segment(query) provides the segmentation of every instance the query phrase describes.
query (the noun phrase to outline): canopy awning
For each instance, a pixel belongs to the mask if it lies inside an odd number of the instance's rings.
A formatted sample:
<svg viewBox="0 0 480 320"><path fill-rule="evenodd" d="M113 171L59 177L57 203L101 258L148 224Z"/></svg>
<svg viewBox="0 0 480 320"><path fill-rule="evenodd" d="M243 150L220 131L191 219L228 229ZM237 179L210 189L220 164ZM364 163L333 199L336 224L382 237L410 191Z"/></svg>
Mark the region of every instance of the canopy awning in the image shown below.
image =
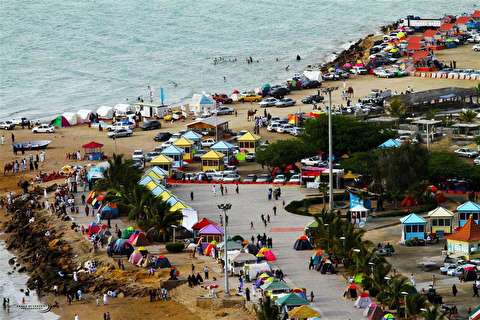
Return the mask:
<svg viewBox="0 0 480 320"><path fill-rule="evenodd" d="M89 149L93 149L102 148L104 145L100 143L93 141L90 142L83 145L82 144L82 148Z"/></svg>

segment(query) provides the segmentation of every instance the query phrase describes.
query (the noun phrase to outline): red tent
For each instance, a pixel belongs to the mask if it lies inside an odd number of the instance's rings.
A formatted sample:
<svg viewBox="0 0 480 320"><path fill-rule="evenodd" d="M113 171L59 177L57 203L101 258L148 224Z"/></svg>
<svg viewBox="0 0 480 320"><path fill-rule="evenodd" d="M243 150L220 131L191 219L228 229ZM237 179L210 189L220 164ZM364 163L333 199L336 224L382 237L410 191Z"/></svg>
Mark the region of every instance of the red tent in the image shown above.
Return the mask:
<svg viewBox="0 0 480 320"><path fill-rule="evenodd" d="M439 29L441 31L448 31L452 29L454 25L450 23L445 23L441 25Z"/></svg>
<svg viewBox="0 0 480 320"><path fill-rule="evenodd" d="M401 203L401 207L411 207L415 205L416 203L414 199L412 197L408 196L404 198Z"/></svg>
<svg viewBox="0 0 480 320"><path fill-rule="evenodd" d="M192 229L197 231L200 230L208 225L212 224L216 225L217 224L213 221L209 219L205 218L203 218L192 226Z"/></svg>
<svg viewBox="0 0 480 320"><path fill-rule="evenodd" d="M94 141L90 141L92 142L87 143L82 146L82 148L89 149L95 149L102 148L104 145L100 143Z"/></svg>
<svg viewBox="0 0 480 320"><path fill-rule="evenodd" d="M429 52L427 51L418 51L414 53L412 57L415 62L425 59L429 56Z"/></svg>
<svg viewBox="0 0 480 320"><path fill-rule="evenodd" d="M476 10L476 12L475 10L473 14L472 17L477 19L480 18L480 10Z"/></svg>
<svg viewBox="0 0 480 320"><path fill-rule="evenodd" d="M438 32L437 30L429 29L427 30L423 33L424 38L425 37L431 38L435 36Z"/></svg>

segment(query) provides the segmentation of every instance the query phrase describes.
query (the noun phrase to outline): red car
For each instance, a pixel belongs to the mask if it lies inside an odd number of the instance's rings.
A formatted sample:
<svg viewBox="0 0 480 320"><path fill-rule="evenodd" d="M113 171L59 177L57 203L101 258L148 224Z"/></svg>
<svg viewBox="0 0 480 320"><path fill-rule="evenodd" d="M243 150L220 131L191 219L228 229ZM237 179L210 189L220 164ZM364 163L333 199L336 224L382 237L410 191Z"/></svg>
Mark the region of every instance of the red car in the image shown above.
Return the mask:
<svg viewBox="0 0 480 320"><path fill-rule="evenodd" d="M217 103L224 104L232 104L233 102L233 100L225 94L215 94L211 96Z"/></svg>

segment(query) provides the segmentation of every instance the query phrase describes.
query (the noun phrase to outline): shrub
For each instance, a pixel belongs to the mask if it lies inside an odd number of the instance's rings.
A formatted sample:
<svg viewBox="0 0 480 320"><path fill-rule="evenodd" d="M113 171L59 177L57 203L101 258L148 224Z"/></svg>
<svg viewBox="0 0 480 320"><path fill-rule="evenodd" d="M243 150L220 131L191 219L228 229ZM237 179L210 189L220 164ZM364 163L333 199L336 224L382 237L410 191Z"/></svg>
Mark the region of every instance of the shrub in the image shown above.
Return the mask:
<svg viewBox="0 0 480 320"><path fill-rule="evenodd" d="M184 249L184 244L182 243L176 242L166 243L166 250L171 253L178 253L183 251Z"/></svg>
<svg viewBox="0 0 480 320"><path fill-rule="evenodd" d="M243 237L239 235L236 235L232 237L232 241L239 242L243 242L244 240L244 238Z"/></svg>

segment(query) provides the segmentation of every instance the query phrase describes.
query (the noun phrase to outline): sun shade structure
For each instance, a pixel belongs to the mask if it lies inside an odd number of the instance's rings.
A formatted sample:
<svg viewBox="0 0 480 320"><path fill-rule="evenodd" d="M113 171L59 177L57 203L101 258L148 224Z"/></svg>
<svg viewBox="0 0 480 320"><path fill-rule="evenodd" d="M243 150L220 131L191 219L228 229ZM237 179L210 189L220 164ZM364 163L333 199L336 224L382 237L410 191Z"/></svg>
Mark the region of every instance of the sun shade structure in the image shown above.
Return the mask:
<svg viewBox="0 0 480 320"><path fill-rule="evenodd" d="M242 149L248 152L255 153L256 148L258 144L261 139L261 137L257 135L250 132L246 132L246 133L237 139L240 149Z"/></svg>
<svg viewBox="0 0 480 320"><path fill-rule="evenodd" d="M225 156L224 154L214 150L211 150L205 154L201 156L202 166L202 170L204 171L213 170L222 171L224 168L224 160L223 160Z"/></svg>
<svg viewBox="0 0 480 320"><path fill-rule="evenodd" d="M281 306L285 306L290 307L297 306L308 305L309 303L306 299L294 293L290 293L286 295L278 298L275 302L276 305Z"/></svg>
<svg viewBox="0 0 480 320"><path fill-rule="evenodd" d="M213 241L220 242L223 240L224 230L219 226L215 224L209 224L198 231L198 235L204 238L204 241L209 242Z"/></svg>
<svg viewBox="0 0 480 320"><path fill-rule="evenodd" d="M293 319L304 319L313 318L315 317L320 318L320 313L316 311L310 307L305 305L297 307L296 307L291 310L288 312L288 316Z"/></svg>
<svg viewBox="0 0 480 320"><path fill-rule="evenodd" d="M174 145L170 145L161 152L161 154L167 156L173 160L172 165L173 168L179 168L183 166L183 157L184 153L185 153L183 149L178 147Z"/></svg>
<svg viewBox="0 0 480 320"><path fill-rule="evenodd" d="M170 211L173 212L187 208L191 208L187 204L182 201L175 196L158 180L153 178L149 175L144 175L140 180L139 184L144 186L151 191L153 195L160 198L166 202L170 205Z"/></svg>
<svg viewBox="0 0 480 320"><path fill-rule="evenodd" d="M476 257L480 255L480 225L476 224L471 216L467 221L465 225L456 232L450 235L446 235L448 252L460 255L464 255L469 259Z"/></svg>
<svg viewBox="0 0 480 320"><path fill-rule="evenodd" d="M286 292L290 291L291 288L283 281L276 279L273 280L263 284L260 288L264 291L269 291L275 293L282 292Z"/></svg>
<svg viewBox="0 0 480 320"><path fill-rule="evenodd" d="M378 146L378 148L384 149L393 148L397 148L401 146L401 142L399 140L395 139L390 139L386 141L385 142Z"/></svg>
<svg viewBox="0 0 480 320"><path fill-rule="evenodd" d="M398 99L409 108L410 111L418 110L418 108L413 108L413 106L418 105L429 105L433 101L437 101L442 100L442 96L443 97L449 96L462 99L470 99L470 97L477 97L478 95L474 89L470 88L448 87L447 88L431 89L432 90L421 91L405 94L399 95L386 99L388 103L389 103L395 99Z"/></svg>
<svg viewBox="0 0 480 320"><path fill-rule="evenodd" d="M183 149L184 153L183 156L183 160L187 161L191 161L193 156L192 151L192 147L193 149L194 142L184 137L180 137L180 138L173 142L173 145L182 149Z"/></svg>
<svg viewBox="0 0 480 320"><path fill-rule="evenodd" d="M478 305L470 314L468 320L480 320L480 305Z"/></svg>

